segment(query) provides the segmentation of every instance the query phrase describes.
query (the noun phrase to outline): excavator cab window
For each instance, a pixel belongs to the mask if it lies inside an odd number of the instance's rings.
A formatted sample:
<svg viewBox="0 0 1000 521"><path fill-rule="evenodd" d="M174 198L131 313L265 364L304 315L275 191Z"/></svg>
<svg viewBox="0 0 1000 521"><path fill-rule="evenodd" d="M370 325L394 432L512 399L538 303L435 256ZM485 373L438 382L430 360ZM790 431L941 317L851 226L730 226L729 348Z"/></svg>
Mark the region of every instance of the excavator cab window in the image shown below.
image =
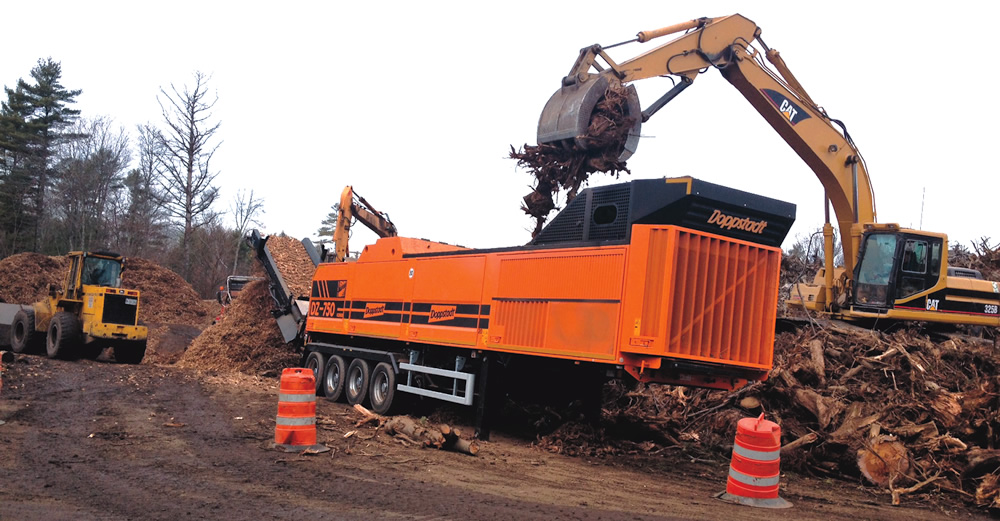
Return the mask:
<svg viewBox="0 0 1000 521"><path fill-rule="evenodd" d="M939 278L941 261L942 240L936 238L908 237L903 246L900 268L897 278L896 298L899 299L908 297L926 290L934 286Z"/></svg>
<svg viewBox="0 0 1000 521"><path fill-rule="evenodd" d="M855 299L855 304L868 307L886 308L888 303L889 289L892 279L895 255L899 238L896 234L888 233L872 233L867 236L862 247L861 259L856 276Z"/></svg>

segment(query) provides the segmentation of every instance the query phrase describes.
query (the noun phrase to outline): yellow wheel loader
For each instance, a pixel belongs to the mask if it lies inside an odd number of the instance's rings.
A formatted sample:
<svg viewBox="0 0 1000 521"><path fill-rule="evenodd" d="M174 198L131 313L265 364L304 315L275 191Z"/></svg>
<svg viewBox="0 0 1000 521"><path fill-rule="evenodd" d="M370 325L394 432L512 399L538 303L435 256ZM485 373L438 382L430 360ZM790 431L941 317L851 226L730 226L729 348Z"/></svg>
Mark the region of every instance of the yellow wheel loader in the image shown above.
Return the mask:
<svg viewBox="0 0 1000 521"><path fill-rule="evenodd" d="M140 291L121 288L121 274L125 266L125 259L118 254L107 252L72 252L68 254L70 266L61 287L50 284L48 297L31 305L0 304L0 324L10 326L10 346L15 353L30 352L44 343L46 354L51 358L75 359L80 357L97 358L108 346L113 349L115 359L120 363L139 364L143 358L146 350L147 328L138 321Z"/></svg>

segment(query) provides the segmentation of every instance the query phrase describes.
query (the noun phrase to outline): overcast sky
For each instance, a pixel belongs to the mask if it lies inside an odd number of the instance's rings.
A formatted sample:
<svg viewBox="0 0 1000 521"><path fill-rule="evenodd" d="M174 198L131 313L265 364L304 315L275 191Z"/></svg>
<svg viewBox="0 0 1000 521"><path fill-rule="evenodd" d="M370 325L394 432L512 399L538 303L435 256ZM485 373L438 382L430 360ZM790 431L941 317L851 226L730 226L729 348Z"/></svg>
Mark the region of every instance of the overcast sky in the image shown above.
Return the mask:
<svg viewBox="0 0 1000 521"><path fill-rule="evenodd" d="M208 74L219 99L214 112L223 142L213 162L222 196L218 210L226 210L237 190L252 190L265 198L264 231L312 237L347 183L392 219L403 235L475 247L511 246L529 241L531 222L519 209L520 198L530 191L530 176L506 158L510 145L534 144L539 113L584 45L618 43L637 33L701 16L744 15L760 25L765 42L779 52L815 101L846 125L866 159L874 187L879 220L941 232L964 244L984 236L1000 239L992 209L996 209L1000 110L996 101L995 26L1000 10L998 2L897 2L597 1L549 2L508 0L503 2L46 2L43 15L37 2L0 3L5 45L0 57L0 83L11 87L45 56L62 63L64 86L83 91L76 104L86 117L107 116L131 131L138 123L162 123L157 97L160 87L192 85L194 70ZM795 203L799 213L790 240L819 228L823 223L822 187L810 170L732 86L715 71L710 71L643 126L640 148L629 162L633 178L690 176ZM637 83L643 106L647 106L671 85L658 79ZM620 62L666 40L615 48L610 55ZM351 250L375 239L358 225ZM609 184L615 179L596 175L591 184Z"/></svg>

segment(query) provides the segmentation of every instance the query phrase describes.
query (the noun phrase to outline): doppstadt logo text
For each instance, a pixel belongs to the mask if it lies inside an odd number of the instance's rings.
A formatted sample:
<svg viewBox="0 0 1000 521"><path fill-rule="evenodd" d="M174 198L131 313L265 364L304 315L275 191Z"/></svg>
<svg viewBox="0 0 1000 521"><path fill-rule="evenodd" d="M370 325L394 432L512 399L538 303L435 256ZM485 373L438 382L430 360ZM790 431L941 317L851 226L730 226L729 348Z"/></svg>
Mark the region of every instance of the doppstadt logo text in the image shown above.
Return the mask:
<svg viewBox="0 0 1000 521"><path fill-rule="evenodd" d="M749 218L740 218L725 214L718 210L715 210L708 220L707 224L714 224L725 230L734 229L745 231L756 234L762 234L768 223L764 220L756 221Z"/></svg>
<svg viewBox="0 0 1000 521"><path fill-rule="evenodd" d="M430 323L450 320L455 318L457 309L456 306L442 306L432 305L428 322Z"/></svg>
<svg viewBox="0 0 1000 521"><path fill-rule="evenodd" d="M385 303L380 303L378 304L366 304L364 314L364 318L371 318L383 315L385 312Z"/></svg>

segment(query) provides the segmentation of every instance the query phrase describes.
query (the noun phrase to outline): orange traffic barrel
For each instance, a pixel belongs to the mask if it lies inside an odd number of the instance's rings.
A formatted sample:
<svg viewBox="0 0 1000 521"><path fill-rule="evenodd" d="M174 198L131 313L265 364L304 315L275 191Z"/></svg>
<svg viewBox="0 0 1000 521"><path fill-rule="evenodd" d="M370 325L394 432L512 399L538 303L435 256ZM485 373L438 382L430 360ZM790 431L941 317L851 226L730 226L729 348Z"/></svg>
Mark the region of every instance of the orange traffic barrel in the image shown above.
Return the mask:
<svg viewBox="0 0 1000 521"><path fill-rule="evenodd" d="M758 418L744 418L738 421L726 491L716 496L723 500L750 506L770 508L791 508L791 503L779 497L780 439L780 426L773 422L765 420L763 412Z"/></svg>
<svg viewBox="0 0 1000 521"><path fill-rule="evenodd" d="M279 401L276 422L274 446L289 452L309 450L320 452L330 449L316 443L316 410L315 377L312 370L304 368L287 368L282 371L279 389Z"/></svg>

